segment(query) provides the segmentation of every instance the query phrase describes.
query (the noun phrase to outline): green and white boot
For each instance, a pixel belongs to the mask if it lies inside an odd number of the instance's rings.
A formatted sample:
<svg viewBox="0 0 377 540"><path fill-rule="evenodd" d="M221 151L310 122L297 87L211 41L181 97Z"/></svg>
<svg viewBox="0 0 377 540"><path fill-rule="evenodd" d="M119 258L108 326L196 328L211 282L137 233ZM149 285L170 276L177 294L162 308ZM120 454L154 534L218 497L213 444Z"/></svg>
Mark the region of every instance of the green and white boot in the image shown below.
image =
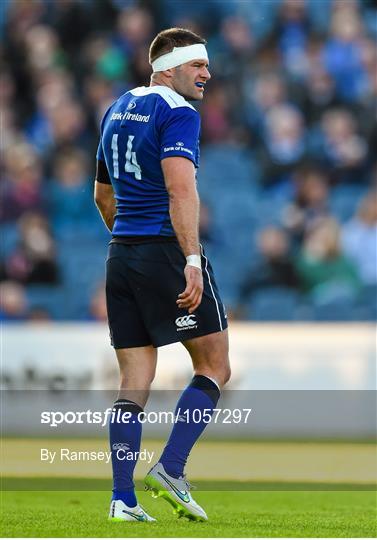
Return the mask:
<svg viewBox="0 0 377 540"><path fill-rule="evenodd" d="M168 474L161 463L157 463L149 472L144 480L145 484L145 489L151 491L153 497L162 497L173 506L175 515L176 514L180 517L185 517L193 521L206 521L208 518L204 510L195 502L190 493L190 484L184 477L177 479Z"/></svg>
<svg viewBox="0 0 377 540"><path fill-rule="evenodd" d="M147 514L140 505L137 504L135 507L131 508L126 505L122 500L113 500L111 502L109 516L109 521L118 522L126 521L131 522L152 522L157 521Z"/></svg>

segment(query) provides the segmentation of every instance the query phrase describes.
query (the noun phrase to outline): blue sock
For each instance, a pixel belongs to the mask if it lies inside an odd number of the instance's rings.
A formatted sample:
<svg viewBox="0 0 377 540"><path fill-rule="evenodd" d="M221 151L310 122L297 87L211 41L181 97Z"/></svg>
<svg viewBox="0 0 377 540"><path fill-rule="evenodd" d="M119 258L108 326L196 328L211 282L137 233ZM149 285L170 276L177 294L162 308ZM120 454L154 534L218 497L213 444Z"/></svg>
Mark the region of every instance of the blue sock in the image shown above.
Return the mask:
<svg viewBox="0 0 377 540"><path fill-rule="evenodd" d="M138 419L138 414L144 410L135 403L126 399L119 399L114 403L113 410L115 413L114 422L110 422L109 426L110 448L112 455L113 481L113 493L112 500L122 500L129 507L135 507L137 503L136 497L134 489L133 474L138 459L123 459L129 451L133 453L140 451L142 425ZM124 412L131 413L131 416L126 423L121 422L121 418Z"/></svg>
<svg viewBox="0 0 377 540"><path fill-rule="evenodd" d="M200 375L195 375L190 384L183 392L177 404L175 415L185 419L175 423L167 443L159 460L162 464L169 475L178 478L182 476L187 459L193 446L198 439L208 423L206 416L201 415L198 424L192 421L193 417L192 412L197 408L202 414L204 411L212 416L213 411L220 396L220 392L218 387L210 378ZM193 414L195 420L199 420L199 412Z"/></svg>

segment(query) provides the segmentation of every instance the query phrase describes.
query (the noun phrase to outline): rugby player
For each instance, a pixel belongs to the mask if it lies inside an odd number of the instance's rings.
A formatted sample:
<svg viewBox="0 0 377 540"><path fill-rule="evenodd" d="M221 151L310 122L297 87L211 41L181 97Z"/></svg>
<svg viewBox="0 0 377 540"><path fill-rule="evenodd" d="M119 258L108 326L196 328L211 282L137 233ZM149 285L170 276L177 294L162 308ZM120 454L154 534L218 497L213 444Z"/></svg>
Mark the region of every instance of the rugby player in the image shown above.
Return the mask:
<svg viewBox="0 0 377 540"><path fill-rule="evenodd" d="M135 495L133 477L136 460L120 460L118 449L125 448L134 454L140 449L142 423L140 419L155 373L158 347L180 341L191 355L194 377L179 399L176 411L212 411L216 406L221 389L230 377L226 313L218 291L211 266L198 239L199 201L196 185L196 169L199 164L200 115L188 101L202 100L207 82L210 78L205 40L189 30L177 28L161 31L150 44L149 59L153 71L149 87L138 87L122 95L107 111L102 121L95 184L95 201L101 215L112 236L107 259L106 290L108 317L112 345L115 349L120 369L120 391L113 409L132 414L128 423L110 422L110 442L113 471L113 491L109 519L131 521L154 521L138 503ZM175 423L158 463L150 470L145 480L146 488L168 500L178 515L194 520L207 520L207 514L192 498L184 470L189 453L206 426L208 417L195 424L186 416Z"/></svg>

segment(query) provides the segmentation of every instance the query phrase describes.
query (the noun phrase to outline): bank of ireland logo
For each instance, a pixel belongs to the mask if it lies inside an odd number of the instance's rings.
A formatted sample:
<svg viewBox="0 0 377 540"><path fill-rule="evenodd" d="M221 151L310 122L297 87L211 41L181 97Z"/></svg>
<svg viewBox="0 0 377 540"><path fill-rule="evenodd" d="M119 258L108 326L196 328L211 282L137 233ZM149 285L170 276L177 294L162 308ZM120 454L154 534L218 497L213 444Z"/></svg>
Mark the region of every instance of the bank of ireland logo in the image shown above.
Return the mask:
<svg viewBox="0 0 377 540"><path fill-rule="evenodd" d="M136 106L136 102L133 101L129 103L127 107L127 110L131 110L135 108Z"/></svg>
<svg viewBox="0 0 377 540"><path fill-rule="evenodd" d="M176 326L178 327L176 331L191 329L197 328L197 323L195 315L191 314L192 315L181 316L183 317L178 317L175 321Z"/></svg>
<svg viewBox="0 0 377 540"><path fill-rule="evenodd" d="M176 146L180 147L184 146L184 143L180 141L178 141L177 143L176 141Z"/></svg>

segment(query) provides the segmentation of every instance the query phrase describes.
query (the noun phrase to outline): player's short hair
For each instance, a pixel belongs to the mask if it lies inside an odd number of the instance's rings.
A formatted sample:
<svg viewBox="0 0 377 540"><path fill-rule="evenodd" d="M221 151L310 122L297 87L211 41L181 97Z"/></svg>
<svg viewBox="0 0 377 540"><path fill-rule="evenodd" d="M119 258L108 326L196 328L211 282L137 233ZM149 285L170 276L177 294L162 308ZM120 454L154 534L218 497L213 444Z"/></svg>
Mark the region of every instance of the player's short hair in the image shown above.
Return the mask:
<svg viewBox="0 0 377 540"><path fill-rule="evenodd" d="M164 54L171 52L176 47L181 47L196 44L207 44L206 40L197 34L187 29L179 28L175 27L161 31L154 39L151 44L149 50L149 62L151 63Z"/></svg>

